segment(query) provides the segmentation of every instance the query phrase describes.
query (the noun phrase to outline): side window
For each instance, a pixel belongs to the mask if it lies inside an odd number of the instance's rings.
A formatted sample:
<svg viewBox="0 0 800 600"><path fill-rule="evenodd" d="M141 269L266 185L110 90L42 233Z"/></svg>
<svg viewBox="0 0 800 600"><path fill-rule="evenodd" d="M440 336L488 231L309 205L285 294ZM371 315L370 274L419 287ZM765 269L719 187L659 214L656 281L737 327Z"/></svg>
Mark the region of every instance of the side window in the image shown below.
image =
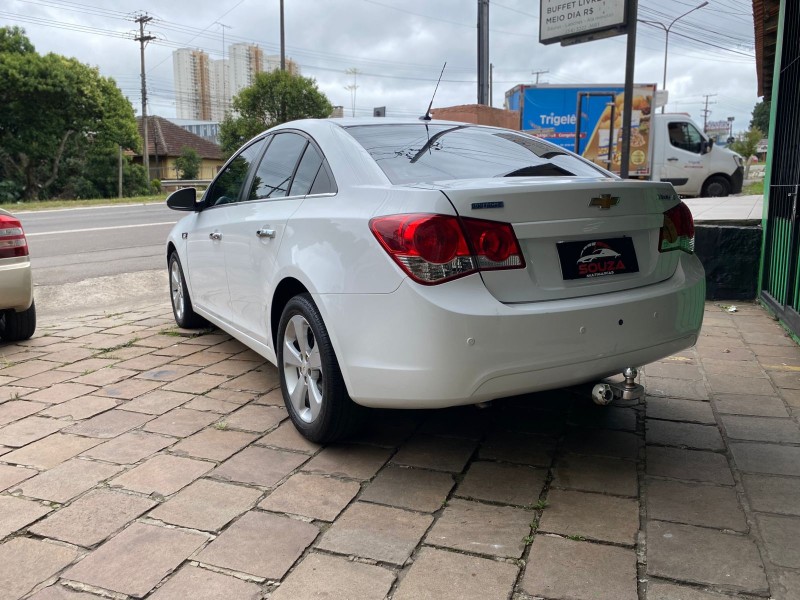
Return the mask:
<svg viewBox="0 0 800 600"><path fill-rule="evenodd" d="M263 148L264 140L260 140L241 151L221 172L206 192L204 201L207 207L237 202L239 198L252 162L257 158Z"/></svg>
<svg viewBox="0 0 800 600"><path fill-rule="evenodd" d="M323 162L314 181L313 185L309 193L312 194L335 193L337 192L337 188L333 179L329 168L327 162Z"/></svg>
<svg viewBox="0 0 800 600"><path fill-rule="evenodd" d="M702 137L698 130L690 123L682 122L670 122L668 127L670 142L674 147L698 154L700 154L702 149Z"/></svg>
<svg viewBox="0 0 800 600"><path fill-rule="evenodd" d="M311 189L315 179L323 161L322 157L315 147L309 143L305 151L298 167L291 186L289 194L291 196L308 194Z"/></svg>
<svg viewBox="0 0 800 600"><path fill-rule="evenodd" d="M249 196L249 200L283 197L287 196L295 169L307 143L305 138L297 134L287 132L275 135L258 167Z"/></svg>

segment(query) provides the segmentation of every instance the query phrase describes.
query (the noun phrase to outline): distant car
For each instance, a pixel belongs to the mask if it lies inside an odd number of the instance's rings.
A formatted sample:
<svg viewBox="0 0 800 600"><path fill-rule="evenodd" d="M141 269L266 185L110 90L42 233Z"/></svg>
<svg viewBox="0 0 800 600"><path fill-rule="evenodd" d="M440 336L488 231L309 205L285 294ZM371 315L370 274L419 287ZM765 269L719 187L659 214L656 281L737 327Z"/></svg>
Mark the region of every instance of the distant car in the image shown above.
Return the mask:
<svg viewBox="0 0 800 600"><path fill-rule="evenodd" d="M191 187L174 193L166 202L171 208L190 212L169 234L166 251L174 316L179 326L192 327L209 320L277 365L285 404L294 424L306 438L323 443L344 436L358 419L357 405L390 408L433 408L467 404L596 380L667 356L695 344L702 321L705 290L703 267L693 253L694 225L690 211L668 183L625 181L573 154L521 132L461 123L380 118L372 119L298 121L273 128L250 141L229 160L199 201ZM614 259L580 265L581 251L590 243L614 248Z"/></svg>
<svg viewBox="0 0 800 600"><path fill-rule="evenodd" d="M28 339L34 334L36 327L36 313L33 294L33 286L27 241L20 221L8 212L0 208L0 339L4 341L18 341Z"/></svg>

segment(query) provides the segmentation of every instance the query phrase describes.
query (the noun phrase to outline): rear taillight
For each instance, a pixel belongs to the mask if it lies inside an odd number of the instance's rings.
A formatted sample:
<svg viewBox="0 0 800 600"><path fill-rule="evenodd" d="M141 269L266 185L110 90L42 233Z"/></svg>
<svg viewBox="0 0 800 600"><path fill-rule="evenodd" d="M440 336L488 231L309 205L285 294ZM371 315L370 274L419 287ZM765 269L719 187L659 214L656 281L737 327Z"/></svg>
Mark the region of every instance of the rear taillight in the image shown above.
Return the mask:
<svg viewBox="0 0 800 600"><path fill-rule="evenodd" d="M28 256L28 247L24 232L20 221L12 217L4 215L0 215L0 258L4 258Z"/></svg>
<svg viewBox="0 0 800 600"><path fill-rule="evenodd" d="M370 222L370 228L383 247L402 269L416 281L425 284L436 284L482 270L523 268L525 264L516 237L510 224L437 214L401 214L374 218Z"/></svg>
<svg viewBox="0 0 800 600"><path fill-rule="evenodd" d="M694 253L694 244L695 232L693 218L690 210L688 206L682 202L678 204L664 213L664 221L660 231L659 244L659 252L667 252L675 250L681 250L690 254Z"/></svg>

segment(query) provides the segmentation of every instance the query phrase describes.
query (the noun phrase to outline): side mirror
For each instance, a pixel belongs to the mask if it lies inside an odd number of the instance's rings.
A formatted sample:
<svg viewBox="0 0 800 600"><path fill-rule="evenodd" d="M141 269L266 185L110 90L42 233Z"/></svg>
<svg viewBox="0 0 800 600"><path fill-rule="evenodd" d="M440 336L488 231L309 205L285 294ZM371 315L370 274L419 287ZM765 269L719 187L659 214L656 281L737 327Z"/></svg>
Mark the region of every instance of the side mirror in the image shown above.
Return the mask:
<svg viewBox="0 0 800 600"><path fill-rule="evenodd" d="M180 211L198 211L200 208L196 201L196 189L192 187L180 189L174 192L167 198L166 203L170 209Z"/></svg>

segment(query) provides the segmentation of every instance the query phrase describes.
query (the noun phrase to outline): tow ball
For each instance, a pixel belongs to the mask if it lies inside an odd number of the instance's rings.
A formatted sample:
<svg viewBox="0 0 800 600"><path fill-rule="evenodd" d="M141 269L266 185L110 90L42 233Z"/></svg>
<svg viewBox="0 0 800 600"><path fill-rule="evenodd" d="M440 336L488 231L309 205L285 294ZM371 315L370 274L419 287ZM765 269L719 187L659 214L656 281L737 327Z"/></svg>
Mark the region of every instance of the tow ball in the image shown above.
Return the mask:
<svg viewBox="0 0 800 600"><path fill-rule="evenodd" d="M592 390L592 399L595 404L605 406L609 404L615 399L632 400L638 400L644 397L644 387L634 382L638 374L638 369L633 367L628 367L623 372L624 382L620 384L604 382L596 384Z"/></svg>

